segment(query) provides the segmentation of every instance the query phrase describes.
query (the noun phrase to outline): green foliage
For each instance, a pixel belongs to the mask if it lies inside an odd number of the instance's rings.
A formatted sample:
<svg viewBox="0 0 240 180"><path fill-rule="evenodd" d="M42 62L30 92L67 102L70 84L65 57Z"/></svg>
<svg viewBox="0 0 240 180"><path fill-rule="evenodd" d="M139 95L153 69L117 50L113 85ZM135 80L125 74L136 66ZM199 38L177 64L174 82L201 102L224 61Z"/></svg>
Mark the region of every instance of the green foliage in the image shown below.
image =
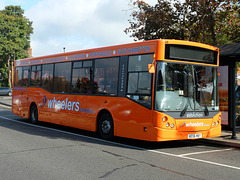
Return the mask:
<svg viewBox="0 0 240 180"><path fill-rule="evenodd" d="M10 72L13 60L25 58L29 56L27 52L30 47L30 35L33 33L32 22L24 16L24 10L22 10L20 6L6 6L5 9L0 11L0 68L4 69L5 72L7 68L7 74L11 73ZM11 83L10 79L11 75L8 75L4 74L4 79L8 79L8 82L11 87Z"/></svg>
<svg viewBox="0 0 240 180"><path fill-rule="evenodd" d="M146 3L143 1L139 1L133 2L133 7L137 6L137 8L131 15L133 19L129 20L130 26L130 27L125 30L125 33L132 33L131 36L137 38L134 40L147 40L159 38L159 37L164 38L173 38L180 35L179 33L174 26L177 22L177 17L176 19L177 14L174 11L174 10L169 1L164 0L154 6L155 7L150 6Z"/></svg>
<svg viewBox="0 0 240 180"><path fill-rule="evenodd" d="M3 80L0 81L0 87L7 87L8 85L8 71L7 73L8 68L7 68L6 64L1 65L1 62L0 64L0 68L1 66L0 71L3 77Z"/></svg>
<svg viewBox="0 0 240 180"><path fill-rule="evenodd" d="M161 38L180 39L189 40L213 45L236 42L240 42L240 3L236 0L195 0L158 0L158 2L155 6L151 6L141 0L134 0L136 1L131 1L132 9L131 19L129 21L130 25L131 26L125 29L125 33L130 33L130 36L135 38L135 40L145 40Z"/></svg>
<svg viewBox="0 0 240 180"><path fill-rule="evenodd" d="M228 6L224 9L219 10L216 16L217 16L218 21L216 23L216 30L217 34L218 44L222 44L239 43L240 41L240 7L239 9L240 3L236 3L229 6Z"/></svg>

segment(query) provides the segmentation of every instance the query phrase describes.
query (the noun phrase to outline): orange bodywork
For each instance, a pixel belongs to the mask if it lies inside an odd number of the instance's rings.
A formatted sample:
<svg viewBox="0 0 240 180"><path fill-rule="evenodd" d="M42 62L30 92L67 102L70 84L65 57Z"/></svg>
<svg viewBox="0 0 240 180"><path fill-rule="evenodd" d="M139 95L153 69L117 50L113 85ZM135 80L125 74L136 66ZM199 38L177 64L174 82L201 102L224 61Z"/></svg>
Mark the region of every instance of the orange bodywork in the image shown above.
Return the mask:
<svg viewBox="0 0 240 180"><path fill-rule="evenodd" d="M188 134L202 133L202 138L220 136L221 130L220 113L213 118L199 119L175 119L165 114L153 110L154 104L154 86L152 94L152 108L149 109L133 101L126 97L114 97L108 96L86 95L60 94L53 94L39 87L14 87L12 98L12 112L17 115L26 118L30 118L30 108L32 103L36 103L38 110L38 120L82 129L92 131L97 131L97 124L98 116L101 111L108 111L112 116L114 124L114 135L117 136L150 141L160 141L186 139L189 138ZM92 59L115 56L130 55L145 53L154 53L154 61L159 60L164 60L164 43L175 43L189 45L196 45L200 47L216 50L214 47L197 43L183 41L167 40L153 40L153 41L134 43L123 45L79 51L28 59L15 61L15 67L19 66L70 61ZM170 127L166 127L166 123L169 123ZM166 121L162 121L164 116ZM215 121L216 125L212 126ZM174 123L174 127L170 126Z"/></svg>

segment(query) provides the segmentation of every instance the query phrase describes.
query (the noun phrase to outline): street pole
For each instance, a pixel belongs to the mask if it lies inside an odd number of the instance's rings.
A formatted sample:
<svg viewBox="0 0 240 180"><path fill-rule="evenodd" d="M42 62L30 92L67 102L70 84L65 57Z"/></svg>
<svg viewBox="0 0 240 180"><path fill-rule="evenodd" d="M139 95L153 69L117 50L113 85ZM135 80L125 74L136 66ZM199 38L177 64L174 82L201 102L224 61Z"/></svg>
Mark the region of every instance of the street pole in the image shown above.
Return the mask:
<svg viewBox="0 0 240 180"><path fill-rule="evenodd" d="M231 139L237 139L236 132L236 104L237 106L236 101L236 93L235 89L236 81L235 83L236 75L236 62L237 61L233 60L230 66L230 91L232 95L231 97L232 111L231 110L232 116L231 115L232 123L232 135Z"/></svg>

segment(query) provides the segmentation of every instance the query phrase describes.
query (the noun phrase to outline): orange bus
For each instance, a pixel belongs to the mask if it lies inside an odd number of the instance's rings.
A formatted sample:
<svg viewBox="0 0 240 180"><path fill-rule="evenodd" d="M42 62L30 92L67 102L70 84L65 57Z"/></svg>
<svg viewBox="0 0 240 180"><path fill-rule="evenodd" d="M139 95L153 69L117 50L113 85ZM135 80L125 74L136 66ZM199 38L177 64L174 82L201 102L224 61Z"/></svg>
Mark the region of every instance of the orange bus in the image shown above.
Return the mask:
<svg viewBox="0 0 240 180"><path fill-rule="evenodd" d="M220 136L221 130L221 116L219 109L217 70L219 63L219 50L215 47L199 43L177 40L153 40L147 41L64 53L25 59L15 61L15 73L12 100L12 112L19 116L30 119L33 124L42 121L98 132L101 138L108 139L117 136L150 141L160 141L204 138Z"/></svg>

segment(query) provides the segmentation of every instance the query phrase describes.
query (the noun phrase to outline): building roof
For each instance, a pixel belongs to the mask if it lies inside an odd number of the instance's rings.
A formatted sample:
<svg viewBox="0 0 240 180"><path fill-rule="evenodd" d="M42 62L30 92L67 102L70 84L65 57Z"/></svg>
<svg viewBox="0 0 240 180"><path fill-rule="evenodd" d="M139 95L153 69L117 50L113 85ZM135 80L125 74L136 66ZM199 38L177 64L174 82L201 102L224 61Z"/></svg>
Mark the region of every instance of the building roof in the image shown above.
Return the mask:
<svg viewBox="0 0 240 180"><path fill-rule="evenodd" d="M220 56L240 56L240 43L235 43L237 44L228 44L216 46L220 49Z"/></svg>

